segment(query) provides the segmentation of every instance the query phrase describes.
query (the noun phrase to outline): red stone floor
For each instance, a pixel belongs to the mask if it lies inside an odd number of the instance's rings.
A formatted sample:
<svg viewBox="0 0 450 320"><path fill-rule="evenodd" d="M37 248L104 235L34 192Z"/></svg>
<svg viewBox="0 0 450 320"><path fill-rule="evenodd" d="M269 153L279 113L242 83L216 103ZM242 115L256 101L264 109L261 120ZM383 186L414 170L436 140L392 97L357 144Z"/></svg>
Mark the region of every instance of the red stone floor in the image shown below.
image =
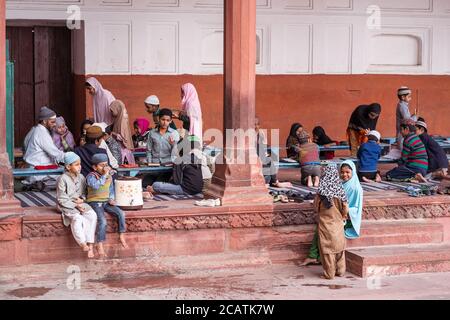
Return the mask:
<svg viewBox="0 0 450 320"><path fill-rule="evenodd" d="M0 300L19 299L145 299L199 299L203 300L222 299L322 300L343 299L355 300L366 299L386 299L390 300L403 299L450 299L450 273L420 274L362 279L348 273L344 277L331 280L324 280L319 277L322 271L320 266L301 267L295 264L272 264L268 261L241 267L195 268L188 260L174 268L161 265L154 259L135 259L123 260L92 261L76 264L63 263L10 268L0 268Z"/></svg>
<svg viewBox="0 0 450 320"><path fill-rule="evenodd" d="M0 267L0 299L18 299L22 298L45 299L450 299L450 272L371 277L364 280L348 272L344 277L329 281L320 278L321 266L302 267L298 265L312 237L313 225L309 222L310 204L277 204L272 211L279 211L282 225L272 226L273 214L260 213L257 220L251 220L252 214L242 217L239 207L198 208L189 200L170 202L148 202L144 211L130 214L131 220L143 220L142 224L131 222L134 228L148 227L146 232L138 231L130 234L131 241L138 250L146 250L145 255L121 254L113 238L108 245L112 257L105 260L96 259L88 261L81 257L69 234L64 230L59 234L60 223L45 220L50 216L47 208L27 209L26 216L29 220L21 232L26 239L2 242L12 244L3 248L5 254L16 247L16 254L28 252L24 257L14 260L27 259L31 264L24 263L20 266L5 265ZM392 240L406 242L439 241L450 242L449 200L441 196L424 199L412 198L397 192L366 193L366 207L365 218L369 220L371 227L366 230L366 242L379 241L387 244ZM282 181L298 179L298 170L282 170L279 176ZM440 230L436 240L428 239L426 230ZM202 227L197 230L190 230L190 223L203 223ZM192 220L180 218L180 213L193 216ZM412 225L417 222L423 227L423 232ZM386 219L390 219L390 232L386 228ZM77 284L75 290L71 286L71 278ZM55 261L46 261L47 256L55 257ZM228 215L227 219L222 220L220 215ZM405 208L403 203L407 203L412 209ZM47 227L51 235L46 237ZM390 201L394 204L385 208ZM385 236L379 233L384 229ZM436 221L443 226L436 226ZM41 245L50 246L46 249Z"/></svg>

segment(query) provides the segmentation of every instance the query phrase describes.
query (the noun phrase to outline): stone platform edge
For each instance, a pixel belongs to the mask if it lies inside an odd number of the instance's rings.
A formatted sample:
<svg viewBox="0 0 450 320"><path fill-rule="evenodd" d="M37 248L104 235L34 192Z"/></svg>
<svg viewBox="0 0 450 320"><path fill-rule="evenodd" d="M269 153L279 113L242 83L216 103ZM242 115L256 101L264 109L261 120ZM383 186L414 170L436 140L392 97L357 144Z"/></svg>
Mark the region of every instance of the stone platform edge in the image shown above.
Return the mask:
<svg viewBox="0 0 450 320"><path fill-rule="evenodd" d="M244 228L282 226L314 224L316 220L316 215L310 202L300 204L277 204L273 206L234 206L207 208L201 207L179 208L165 208L155 211L163 206L158 206L137 211L126 211L128 232L139 232L173 230L184 230L230 228ZM363 220L393 220L450 217L450 196L433 196L425 198L414 198L406 197L402 198L366 199L363 215ZM36 208L22 210L24 212L0 215L0 241L7 241L28 238L62 236L70 233L69 228L64 227L60 216L54 208ZM115 232L117 225L113 220L108 219L108 232Z"/></svg>

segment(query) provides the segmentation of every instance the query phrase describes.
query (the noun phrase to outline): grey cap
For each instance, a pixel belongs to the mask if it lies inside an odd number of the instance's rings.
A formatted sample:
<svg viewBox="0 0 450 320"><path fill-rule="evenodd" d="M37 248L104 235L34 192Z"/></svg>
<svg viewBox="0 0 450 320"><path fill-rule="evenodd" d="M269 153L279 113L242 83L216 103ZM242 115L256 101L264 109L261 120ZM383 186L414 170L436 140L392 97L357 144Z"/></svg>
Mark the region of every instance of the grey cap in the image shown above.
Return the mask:
<svg viewBox="0 0 450 320"><path fill-rule="evenodd" d="M45 106L41 108L39 114L39 121L46 120L52 118L56 118L56 113L48 107Z"/></svg>

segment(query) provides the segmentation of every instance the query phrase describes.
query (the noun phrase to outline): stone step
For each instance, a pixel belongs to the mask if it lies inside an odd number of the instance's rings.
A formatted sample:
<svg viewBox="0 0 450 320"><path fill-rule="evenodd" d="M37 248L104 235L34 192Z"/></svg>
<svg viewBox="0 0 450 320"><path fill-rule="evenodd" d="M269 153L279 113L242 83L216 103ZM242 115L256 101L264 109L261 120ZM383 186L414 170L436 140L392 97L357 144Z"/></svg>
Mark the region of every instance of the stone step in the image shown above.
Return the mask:
<svg viewBox="0 0 450 320"><path fill-rule="evenodd" d="M247 251L254 252L258 255L262 253L274 263L295 262L305 258L309 250L315 229L315 225L299 225L295 226L221 229L172 230L152 232L131 232L126 235L130 249L124 250L119 244L117 234L108 233L105 247L109 257L114 258L153 257L157 260L162 257L190 257L211 254L229 254ZM392 245L430 243L441 243L443 238L443 228L441 224L424 220L403 220L399 221L363 221L361 238L347 241L347 248ZM84 260L85 256L73 239L71 234L68 232L58 236L23 239L16 244L12 241L0 242L0 265L13 265L49 263L78 260ZM9 254L13 249L14 255Z"/></svg>
<svg viewBox="0 0 450 320"><path fill-rule="evenodd" d="M356 247L382 246L391 245L413 244L428 243L442 243L444 236L444 229L442 224L427 220L411 220L391 221L386 220L382 221L363 221L361 232L361 237L357 239L347 241L347 247L355 248Z"/></svg>
<svg viewBox="0 0 450 320"><path fill-rule="evenodd" d="M371 277L419 273L442 272L450 271L450 244L416 244L414 245L386 246L348 249L346 253L347 271L364 278Z"/></svg>

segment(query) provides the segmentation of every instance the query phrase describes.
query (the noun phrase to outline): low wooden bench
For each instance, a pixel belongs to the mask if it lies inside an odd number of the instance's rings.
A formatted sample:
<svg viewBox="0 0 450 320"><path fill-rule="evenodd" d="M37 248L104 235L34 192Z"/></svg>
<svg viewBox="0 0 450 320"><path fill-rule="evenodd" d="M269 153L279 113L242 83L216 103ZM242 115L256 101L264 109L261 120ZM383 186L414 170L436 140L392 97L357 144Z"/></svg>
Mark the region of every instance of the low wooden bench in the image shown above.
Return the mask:
<svg viewBox="0 0 450 320"><path fill-rule="evenodd" d="M13 169L13 175L16 177L23 177L43 175L60 175L64 172L64 168L62 167L55 169L37 170L32 167L28 168L20 168ZM169 166L151 166L149 167L123 168L115 169L120 174L125 175L129 175L134 176L140 172L144 173L157 172L155 173L166 172L170 172L173 168Z"/></svg>

